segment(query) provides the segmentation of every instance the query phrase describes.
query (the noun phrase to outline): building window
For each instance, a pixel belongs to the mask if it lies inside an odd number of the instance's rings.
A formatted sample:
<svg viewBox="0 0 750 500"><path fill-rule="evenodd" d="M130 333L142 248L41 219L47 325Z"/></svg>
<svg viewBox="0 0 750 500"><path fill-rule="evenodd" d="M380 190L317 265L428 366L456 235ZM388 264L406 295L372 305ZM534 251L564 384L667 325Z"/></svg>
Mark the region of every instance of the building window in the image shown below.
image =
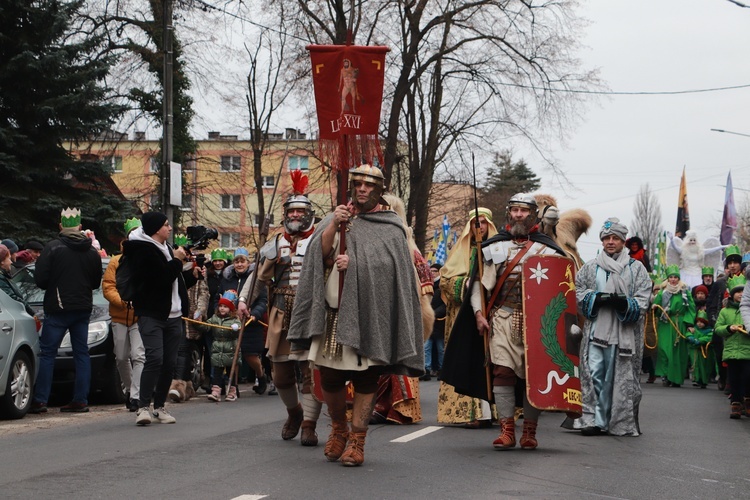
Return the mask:
<svg viewBox="0 0 750 500"><path fill-rule="evenodd" d="M265 188L270 188L274 187L275 180L274 176L263 176L262 179L262 187Z"/></svg>
<svg viewBox="0 0 750 500"><path fill-rule="evenodd" d="M221 156L220 163L220 167L221 171L240 171L241 167L241 156Z"/></svg>
<svg viewBox="0 0 750 500"><path fill-rule="evenodd" d="M230 211L239 211L241 207L240 206L240 195L221 195L221 210Z"/></svg>
<svg viewBox="0 0 750 500"><path fill-rule="evenodd" d="M223 248L227 248L231 249L236 248L240 246L240 237L239 233L220 233L220 246Z"/></svg>
<svg viewBox="0 0 750 500"><path fill-rule="evenodd" d="M289 164L289 171L297 170L308 171L309 167L308 166L308 156L290 156L288 160Z"/></svg>
<svg viewBox="0 0 750 500"><path fill-rule="evenodd" d="M152 156L149 161L149 171L152 173L158 173L159 171L160 160L158 157Z"/></svg>
<svg viewBox="0 0 750 500"><path fill-rule="evenodd" d="M123 159L122 156L108 156L103 159L105 165L110 167L112 172L122 172Z"/></svg>
<svg viewBox="0 0 750 500"><path fill-rule="evenodd" d="M182 197L182 203L181 210L184 211L192 211L193 209L193 195L191 194L183 194Z"/></svg>
<svg viewBox="0 0 750 500"><path fill-rule="evenodd" d="M255 214L253 215L254 219L254 224L255 226L259 226L261 221L260 222L259 214ZM270 226L274 225L274 214L270 214L269 221Z"/></svg>

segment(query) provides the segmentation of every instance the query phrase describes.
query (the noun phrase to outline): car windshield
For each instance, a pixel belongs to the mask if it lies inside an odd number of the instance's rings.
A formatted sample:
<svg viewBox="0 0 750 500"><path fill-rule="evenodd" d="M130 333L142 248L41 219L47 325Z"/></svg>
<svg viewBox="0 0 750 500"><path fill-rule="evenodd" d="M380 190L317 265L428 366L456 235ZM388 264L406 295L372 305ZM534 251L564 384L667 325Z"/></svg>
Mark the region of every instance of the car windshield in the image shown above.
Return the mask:
<svg viewBox="0 0 750 500"><path fill-rule="evenodd" d="M30 305L35 306L40 306L43 302L45 291L39 288L34 281L34 265L32 264L23 268L16 274L12 277L12 281L17 285ZM108 306L108 302L105 298L100 284L99 288L93 290L93 305L104 307ZM103 262L103 269L107 269L108 259Z"/></svg>

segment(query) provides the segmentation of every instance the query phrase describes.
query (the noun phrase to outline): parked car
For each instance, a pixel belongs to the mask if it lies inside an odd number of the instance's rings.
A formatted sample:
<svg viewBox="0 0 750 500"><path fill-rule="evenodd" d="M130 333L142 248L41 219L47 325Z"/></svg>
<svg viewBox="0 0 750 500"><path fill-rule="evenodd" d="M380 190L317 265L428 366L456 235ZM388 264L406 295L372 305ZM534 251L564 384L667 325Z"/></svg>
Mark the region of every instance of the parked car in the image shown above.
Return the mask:
<svg viewBox="0 0 750 500"><path fill-rule="evenodd" d="M0 290L0 418L7 419L19 419L24 417L30 408L32 401L34 383L38 372L39 338L38 325L37 321L27 313L23 305Z"/></svg>
<svg viewBox="0 0 750 500"><path fill-rule="evenodd" d="M113 337L109 312L109 305L100 286L93 293L93 306L88 333L88 344L91 361L91 387L90 398L113 404L123 403L126 399L122 388L119 373L116 367L113 345ZM62 341L56 357L53 379L53 391L60 386L72 387L75 375L75 366L72 347L69 335L67 332ZM14 275L12 279L18 286L42 323L43 329L43 306L44 290L38 288L34 280L35 265L31 264ZM103 267L105 270L110 259L103 259Z"/></svg>

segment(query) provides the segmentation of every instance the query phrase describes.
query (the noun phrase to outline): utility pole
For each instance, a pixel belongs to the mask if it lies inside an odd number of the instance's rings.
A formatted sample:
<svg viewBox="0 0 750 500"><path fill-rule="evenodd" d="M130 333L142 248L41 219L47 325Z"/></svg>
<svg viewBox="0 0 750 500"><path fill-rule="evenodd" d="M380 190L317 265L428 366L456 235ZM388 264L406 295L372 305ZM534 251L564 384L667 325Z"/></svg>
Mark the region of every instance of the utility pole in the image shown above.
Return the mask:
<svg viewBox="0 0 750 500"><path fill-rule="evenodd" d="M171 226L174 221L174 212L171 204L170 181L170 170L173 157L173 47L172 0L163 0L163 45L164 49L163 76L163 130L160 198L161 206Z"/></svg>

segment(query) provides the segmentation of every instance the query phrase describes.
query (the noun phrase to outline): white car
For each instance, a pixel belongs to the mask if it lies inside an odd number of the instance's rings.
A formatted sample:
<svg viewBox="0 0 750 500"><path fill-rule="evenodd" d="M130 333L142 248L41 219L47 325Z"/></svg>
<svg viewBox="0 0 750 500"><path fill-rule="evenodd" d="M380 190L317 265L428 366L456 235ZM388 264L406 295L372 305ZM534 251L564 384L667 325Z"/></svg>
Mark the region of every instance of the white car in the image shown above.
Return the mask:
<svg viewBox="0 0 750 500"><path fill-rule="evenodd" d="M13 299L0 289L0 419L19 419L24 417L30 408L32 401L34 383L38 372L39 341L38 324L36 320L25 311L24 305Z"/></svg>

